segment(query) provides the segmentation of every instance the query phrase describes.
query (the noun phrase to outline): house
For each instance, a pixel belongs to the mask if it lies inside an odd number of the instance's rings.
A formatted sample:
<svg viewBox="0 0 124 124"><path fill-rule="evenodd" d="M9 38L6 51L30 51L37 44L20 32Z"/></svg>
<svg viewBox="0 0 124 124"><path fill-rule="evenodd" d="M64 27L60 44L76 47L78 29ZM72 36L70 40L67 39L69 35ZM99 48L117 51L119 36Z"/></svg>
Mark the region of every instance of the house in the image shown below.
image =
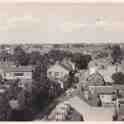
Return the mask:
<svg viewBox="0 0 124 124"><path fill-rule="evenodd" d="M88 64L88 67L89 75L93 74L91 73L99 72L101 75L102 76L104 77L104 80L106 84L113 84L113 81L112 76L115 72L116 74L116 66L111 64L107 64L109 63L104 61L104 63L102 60L102 63L99 59L99 61L94 61L96 60L92 61ZM123 66L121 64L119 65L118 66L118 72L124 72Z"/></svg>
<svg viewBox="0 0 124 124"><path fill-rule="evenodd" d="M51 80L59 80L63 81L66 80L70 72L70 71L74 70L73 69L71 65L69 66L66 65L68 64L64 64L58 61L55 63L55 64L48 68L47 73L47 77Z"/></svg>
<svg viewBox="0 0 124 124"><path fill-rule="evenodd" d="M32 79L32 75L33 67L31 66L18 66L18 67L14 65L13 66L11 65L12 66L6 65L2 65L4 64L0 65L0 73L4 79L10 80L17 79L23 79L21 80L26 79Z"/></svg>
<svg viewBox="0 0 124 124"><path fill-rule="evenodd" d="M99 71L98 67L98 63L95 61L91 61L88 65L88 70L86 74L87 74L86 78L85 78L87 83L89 84L87 85L104 85L105 83L104 78Z"/></svg>
<svg viewBox="0 0 124 124"><path fill-rule="evenodd" d="M86 80L87 81L87 85L94 85L92 86L100 85L104 85L105 83L103 76L98 72L97 71L93 73L88 76Z"/></svg>
<svg viewBox="0 0 124 124"><path fill-rule="evenodd" d="M96 68L92 68L89 70L82 70L78 75L81 88L81 91L83 89L87 90L88 86L98 86L105 85L105 81L103 76L98 72Z"/></svg>
<svg viewBox="0 0 124 124"><path fill-rule="evenodd" d="M90 92L92 96L92 98L95 98L99 96L101 100L103 106L108 104L111 105L109 104L114 104L114 103L116 99L116 93L113 87L114 86L90 86L88 87Z"/></svg>
<svg viewBox="0 0 124 124"><path fill-rule="evenodd" d="M32 73L34 69L32 66L18 66L18 67L14 65L0 64L0 73L3 79L9 80L13 80L18 79L20 80L19 85L24 85L28 88L29 87L30 88L32 80Z"/></svg>

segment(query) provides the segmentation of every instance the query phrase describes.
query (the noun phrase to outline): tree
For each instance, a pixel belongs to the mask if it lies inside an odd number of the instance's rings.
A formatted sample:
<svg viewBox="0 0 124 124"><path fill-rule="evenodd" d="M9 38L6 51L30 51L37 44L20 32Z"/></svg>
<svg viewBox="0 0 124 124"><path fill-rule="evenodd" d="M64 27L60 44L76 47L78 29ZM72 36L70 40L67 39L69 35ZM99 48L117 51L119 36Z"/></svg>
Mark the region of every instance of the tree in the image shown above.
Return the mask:
<svg viewBox="0 0 124 124"><path fill-rule="evenodd" d="M52 50L48 52L48 56L50 60L51 59L54 61L52 62L61 61L66 57L70 57L71 55L71 53L70 52L66 52L61 50Z"/></svg>
<svg viewBox="0 0 124 124"><path fill-rule="evenodd" d="M112 77L113 80L115 84L124 84L124 73L120 72L117 72L113 74Z"/></svg>
<svg viewBox="0 0 124 124"><path fill-rule="evenodd" d="M92 59L90 55L84 55L80 53L76 53L72 55L72 60L71 58L72 62L75 62L77 64L75 65L77 69L87 69L88 64L91 60Z"/></svg>
<svg viewBox="0 0 124 124"><path fill-rule="evenodd" d="M121 64L121 61L123 57L122 56L122 52L120 46L121 45L116 45L112 47L112 54L111 52L112 59L112 63L116 65L116 73L118 70L118 64Z"/></svg>
<svg viewBox="0 0 124 124"><path fill-rule="evenodd" d="M29 64L36 65L38 61L39 63L42 59L42 55L41 57L40 52L36 51L35 51L31 53L30 52L29 59Z"/></svg>
<svg viewBox="0 0 124 124"><path fill-rule="evenodd" d="M27 53L19 46L17 46L14 50L14 54L13 57L14 55L14 60L17 65L27 65L28 63L28 58L29 60L28 55L29 54L25 54Z"/></svg>
<svg viewBox="0 0 124 124"><path fill-rule="evenodd" d="M65 77L64 84L64 89L67 89L73 85L79 82L77 77L75 75L75 71L70 71L68 76L67 77L66 79Z"/></svg>
<svg viewBox="0 0 124 124"><path fill-rule="evenodd" d="M98 54L97 53L95 59L105 58L108 57L108 52L106 51L99 51Z"/></svg>
<svg viewBox="0 0 124 124"><path fill-rule="evenodd" d="M8 60L11 56L6 50L2 50L2 52L0 54L0 60L4 62Z"/></svg>
<svg viewBox="0 0 124 124"><path fill-rule="evenodd" d="M36 65L35 69L33 73L33 79L36 81L40 81L41 77L40 78L41 72L41 66L40 65Z"/></svg>
<svg viewBox="0 0 124 124"><path fill-rule="evenodd" d="M44 60L39 63L38 62L33 73L33 80L32 85L33 83L32 94L33 92L32 97L33 101L32 105L33 103L33 108L39 109L39 106L40 108L44 106L44 105L49 99L48 100L49 92L49 87L50 89L49 83L47 79L47 73L46 75L47 71L47 65L46 61L48 60L44 59L46 60L42 59Z"/></svg>

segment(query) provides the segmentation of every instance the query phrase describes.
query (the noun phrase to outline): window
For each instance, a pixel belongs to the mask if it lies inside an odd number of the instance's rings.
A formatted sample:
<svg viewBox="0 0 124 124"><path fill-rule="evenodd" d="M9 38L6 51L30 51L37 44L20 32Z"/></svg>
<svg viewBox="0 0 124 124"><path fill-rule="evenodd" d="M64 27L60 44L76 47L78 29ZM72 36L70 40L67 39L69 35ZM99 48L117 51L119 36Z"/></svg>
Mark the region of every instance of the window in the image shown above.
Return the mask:
<svg viewBox="0 0 124 124"><path fill-rule="evenodd" d="M50 77L52 74L52 72L49 72Z"/></svg>
<svg viewBox="0 0 124 124"><path fill-rule="evenodd" d="M59 76L59 72L55 72L55 77L58 77Z"/></svg>
<svg viewBox="0 0 124 124"><path fill-rule="evenodd" d="M119 101L120 104L124 104L124 101Z"/></svg>
<svg viewBox="0 0 124 124"><path fill-rule="evenodd" d="M15 76L24 76L24 73L14 73Z"/></svg>

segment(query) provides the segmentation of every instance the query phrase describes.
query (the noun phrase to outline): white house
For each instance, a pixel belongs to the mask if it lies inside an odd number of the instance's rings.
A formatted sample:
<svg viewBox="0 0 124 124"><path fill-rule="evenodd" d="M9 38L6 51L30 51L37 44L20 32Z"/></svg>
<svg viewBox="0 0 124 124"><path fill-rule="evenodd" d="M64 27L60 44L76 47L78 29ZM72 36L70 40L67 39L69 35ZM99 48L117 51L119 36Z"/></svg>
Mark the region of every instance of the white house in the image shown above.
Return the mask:
<svg viewBox="0 0 124 124"><path fill-rule="evenodd" d="M66 77L68 77L70 71L74 70L73 69L71 66L67 66L57 61L55 64L50 67L47 71L47 77L51 80L62 80L62 82L65 78L66 80Z"/></svg>
<svg viewBox="0 0 124 124"><path fill-rule="evenodd" d="M23 80L28 79L32 79L32 75L33 67L31 66L19 66L17 67L13 65L14 66L10 65L12 66L7 65L9 66L5 65L0 65L0 73L4 79L10 80L17 79L22 79Z"/></svg>

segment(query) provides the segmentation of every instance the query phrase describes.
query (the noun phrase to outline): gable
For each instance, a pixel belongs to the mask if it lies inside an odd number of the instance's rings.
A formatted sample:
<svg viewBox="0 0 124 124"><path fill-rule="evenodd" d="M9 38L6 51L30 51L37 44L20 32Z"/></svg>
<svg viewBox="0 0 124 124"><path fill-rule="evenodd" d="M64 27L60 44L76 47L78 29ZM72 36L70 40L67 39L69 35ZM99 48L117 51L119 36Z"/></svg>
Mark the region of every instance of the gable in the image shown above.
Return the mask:
<svg viewBox="0 0 124 124"><path fill-rule="evenodd" d="M93 84L104 84L104 82L105 84L104 79L100 73L96 72L96 73L89 75L89 77L87 79L88 83Z"/></svg>

